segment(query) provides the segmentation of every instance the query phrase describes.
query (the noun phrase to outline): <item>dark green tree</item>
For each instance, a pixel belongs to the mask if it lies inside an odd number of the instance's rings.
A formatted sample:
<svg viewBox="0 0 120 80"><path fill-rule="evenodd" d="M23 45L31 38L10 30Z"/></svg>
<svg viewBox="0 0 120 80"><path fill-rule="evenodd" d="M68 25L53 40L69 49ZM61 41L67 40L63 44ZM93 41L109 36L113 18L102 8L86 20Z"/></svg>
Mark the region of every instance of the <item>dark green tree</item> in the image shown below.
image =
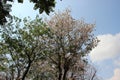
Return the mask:
<svg viewBox="0 0 120 80"><path fill-rule="evenodd" d="M44 48L45 43L43 39L46 37L49 31L49 30L39 17L37 16L35 20L32 20L25 18L22 23L22 21L21 19L14 17L14 23L11 23L11 22L7 24L2 27L1 28L0 49L1 68L0 66L1 70L4 70L5 73L10 75L11 79L14 80L18 80L20 79L25 80L26 77L27 79L27 73L28 75L31 65L31 64L40 59L44 59L44 57L42 51Z"/></svg>
<svg viewBox="0 0 120 80"><path fill-rule="evenodd" d="M34 7L35 11L36 9L40 9L39 10L40 15L41 13L46 12L46 14L50 14L49 13L54 10L53 9L55 6L55 0L28 0L33 3L34 3ZM12 2L15 0L0 0L0 25L2 25L7 22L6 16L7 18L9 16L10 18L10 13L8 13L12 10L10 10L12 6L13 5L6 3L8 2ZM22 3L25 1L23 0L18 0L18 3ZM7 5L7 9L6 7Z"/></svg>

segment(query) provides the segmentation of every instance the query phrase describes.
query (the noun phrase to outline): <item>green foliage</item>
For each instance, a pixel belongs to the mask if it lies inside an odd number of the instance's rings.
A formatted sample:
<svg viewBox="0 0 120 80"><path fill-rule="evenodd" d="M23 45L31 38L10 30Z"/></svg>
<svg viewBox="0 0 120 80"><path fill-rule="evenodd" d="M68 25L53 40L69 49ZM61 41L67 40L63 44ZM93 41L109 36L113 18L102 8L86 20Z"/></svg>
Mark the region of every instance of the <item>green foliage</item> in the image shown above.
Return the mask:
<svg viewBox="0 0 120 80"><path fill-rule="evenodd" d="M39 12L40 14L44 12L49 15L50 12L53 11L53 7L54 9L56 2L55 4L55 0L31 0L29 1L34 3L34 7L35 11L37 9L39 9ZM12 5L7 3L7 2L11 1L9 2L14 2L14 0L0 0L0 25L4 25L7 21L6 17L10 17L8 18L12 19L10 13L9 13L11 10ZM19 4L20 3L23 3L25 1L23 0L17 0ZM6 7L7 5L7 9Z"/></svg>
<svg viewBox="0 0 120 80"><path fill-rule="evenodd" d="M44 12L45 11L48 15L52 10L53 12L53 8L55 7L55 0L37 0L39 1L35 0L31 0L31 2L35 3L34 7L35 11L37 9L39 9L39 12L40 14Z"/></svg>
<svg viewBox="0 0 120 80"><path fill-rule="evenodd" d="M30 18L25 18L22 20L16 17L13 17L14 22L13 20L12 24L10 21L6 26L2 27L1 28L0 35L1 33L0 48L0 56L4 55L3 56L2 63L6 63L7 65L7 67L3 65L0 68L1 69L8 70L9 68L9 73L12 77L15 74L17 74L17 77L15 77L16 79L20 77L23 77L24 74L26 74L26 71L28 73L30 67L27 65L31 65L31 63L38 60L43 58L42 54L42 50L44 46L44 42L43 38L49 34L49 30L46 26L46 25L39 16L38 17L37 15L35 20L31 20ZM11 74L13 70L14 74L12 74ZM21 74L22 72L23 74ZM6 60L3 60L4 59ZM7 61L9 62L6 62ZM5 67L7 68L4 68Z"/></svg>
<svg viewBox="0 0 120 80"><path fill-rule="evenodd" d="M0 36L1 34L0 41L0 61L1 59L0 66L0 70L5 72L5 73L10 75L11 78L12 76L12 80L19 80L20 78L23 80L27 79L38 80L65 80L70 78L74 78L74 76L76 76L81 80L88 80L92 78L90 77L95 77L96 71L90 66L88 61L86 57L94 47L96 47L98 40L93 34L92 32L94 29L95 24L88 24L86 23L82 20L77 20L73 19L71 15L69 10L67 10L62 13L56 13L53 17L48 20L44 21L38 16L33 20L32 21L30 17L22 19L24 20L14 17L13 16L13 21L14 22L10 21L5 25L1 27L0 28Z"/></svg>
<svg viewBox="0 0 120 80"><path fill-rule="evenodd" d="M23 3L23 0L18 0L19 3Z"/></svg>
<svg viewBox="0 0 120 80"><path fill-rule="evenodd" d="M7 2L5 5L6 0L2 0L5 1L5 2L0 1L0 25L2 25L6 23L7 22L6 17L9 17L11 20L11 15L8 13L11 11L11 7L12 5L11 4L7 4Z"/></svg>

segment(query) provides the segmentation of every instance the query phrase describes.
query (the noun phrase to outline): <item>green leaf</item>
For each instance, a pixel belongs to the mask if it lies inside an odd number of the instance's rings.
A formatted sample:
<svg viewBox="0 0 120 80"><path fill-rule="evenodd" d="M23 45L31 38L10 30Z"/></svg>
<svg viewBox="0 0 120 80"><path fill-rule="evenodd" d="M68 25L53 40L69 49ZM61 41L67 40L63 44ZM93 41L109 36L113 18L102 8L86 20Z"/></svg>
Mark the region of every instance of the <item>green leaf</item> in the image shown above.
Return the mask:
<svg viewBox="0 0 120 80"><path fill-rule="evenodd" d="M18 0L18 3L23 3L23 0Z"/></svg>
<svg viewBox="0 0 120 80"><path fill-rule="evenodd" d="M6 69L6 68L0 65L0 71L5 71Z"/></svg>

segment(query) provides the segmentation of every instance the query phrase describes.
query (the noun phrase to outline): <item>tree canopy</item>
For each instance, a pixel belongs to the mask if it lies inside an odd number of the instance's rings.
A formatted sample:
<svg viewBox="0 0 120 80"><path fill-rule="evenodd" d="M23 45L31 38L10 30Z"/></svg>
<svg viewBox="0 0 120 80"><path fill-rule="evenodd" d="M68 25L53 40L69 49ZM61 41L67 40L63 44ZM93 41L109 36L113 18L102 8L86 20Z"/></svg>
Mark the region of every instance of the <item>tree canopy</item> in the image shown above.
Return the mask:
<svg viewBox="0 0 120 80"><path fill-rule="evenodd" d="M49 14L52 10L53 12L53 8L54 8L56 3L55 0L29 0L30 2L34 3L34 9L36 9L34 10L39 9L39 12L40 14L44 12L47 14ZM7 17L11 17L9 11L10 13L11 9L12 5L7 3L8 2L14 2L14 0L0 0L0 25L2 25L7 22L6 16ZM23 3L25 1L23 0L17 0L19 4L20 3Z"/></svg>
<svg viewBox="0 0 120 80"><path fill-rule="evenodd" d="M53 69L55 73L57 73L57 75L56 75L58 80L66 80L70 78L70 77L73 78L76 76L76 80L78 78L80 80L92 80L91 78L84 74L88 73L86 72L87 66L88 66L86 57L95 46L96 48L98 41L96 37L95 38L92 32L94 30L95 24L89 24L84 22L84 20L76 20L70 15L70 11L69 10L65 10L65 11L61 13L62 12L57 13L49 20L47 22L48 25L52 31L52 37L47 44L49 44L48 47L50 47L50 50L48 50L48 53L51 55L47 55L50 62L48 62L54 65L54 69ZM50 52L52 53L49 53Z"/></svg>
<svg viewBox="0 0 120 80"><path fill-rule="evenodd" d="M0 71L2 71L9 75L12 80L22 80L20 79L24 80L29 71L31 64L39 59L43 59L42 51L44 47L44 42L42 38L49 33L46 32L49 32L49 28L48 30L45 25L39 17L37 16L35 20L31 20L26 18L23 19L25 20L22 20L16 17L14 17L14 23L9 22L8 24L4 25L4 27L1 27L1 32L0 49L1 52L0 53L2 57L1 60L1 64L0 68L3 69ZM22 28L21 21L25 24L24 25Z"/></svg>
<svg viewBox="0 0 120 80"><path fill-rule="evenodd" d="M86 57L95 46L96 48L98 41L98 39L94 36L93 31L95 27L95 24L89 24L87 23L83 20L76 20L70 15L70 11L69 10L65 10L64 12L55 13L50 19L44 20L43 20L37 16L36 19L32 20L29 18L25 18L22 20L16 17L13 17L13 22L9 21L6 25L3 25L0 29L0 33L1 37L0 40L0 61L1 59L0 66L0 71L5 73L7 76L6 78L14 80L23 80L27 79L38 80L72 80L76 79L83 80L99 80L96 74L96 70L88 61Z"/></svg>

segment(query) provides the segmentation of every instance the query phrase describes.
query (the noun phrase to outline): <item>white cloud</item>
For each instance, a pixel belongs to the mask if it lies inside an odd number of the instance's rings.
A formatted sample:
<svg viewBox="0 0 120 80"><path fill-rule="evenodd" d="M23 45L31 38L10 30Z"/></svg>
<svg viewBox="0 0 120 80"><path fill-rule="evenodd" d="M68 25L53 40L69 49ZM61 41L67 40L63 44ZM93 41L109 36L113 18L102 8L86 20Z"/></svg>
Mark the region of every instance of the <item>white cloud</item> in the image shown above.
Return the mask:
<svg viewBox="0 0 120 80"><path fill-rule="evenodd" d="M114 58L120 54L120 33L119 33L115 35L108 34L104 35L101 35L97 36L100 41L97 47L92 50L90 54L90 56L93 62L94 61L102 61L107 59L111 59Z"/></svg>
<svg viewBox="0 0 120 80"><path fill-rule="evenodd" d="M115 65L119 67L120 67L120 57L114 61Z"/></svg>
<svg viewBox="0 0 120 80"><path fill-rule="evenodd" d="M118 68L114 70L114 74L113 77L112 77L108 80L119 80L120 78L120 69Z"/></svg>

